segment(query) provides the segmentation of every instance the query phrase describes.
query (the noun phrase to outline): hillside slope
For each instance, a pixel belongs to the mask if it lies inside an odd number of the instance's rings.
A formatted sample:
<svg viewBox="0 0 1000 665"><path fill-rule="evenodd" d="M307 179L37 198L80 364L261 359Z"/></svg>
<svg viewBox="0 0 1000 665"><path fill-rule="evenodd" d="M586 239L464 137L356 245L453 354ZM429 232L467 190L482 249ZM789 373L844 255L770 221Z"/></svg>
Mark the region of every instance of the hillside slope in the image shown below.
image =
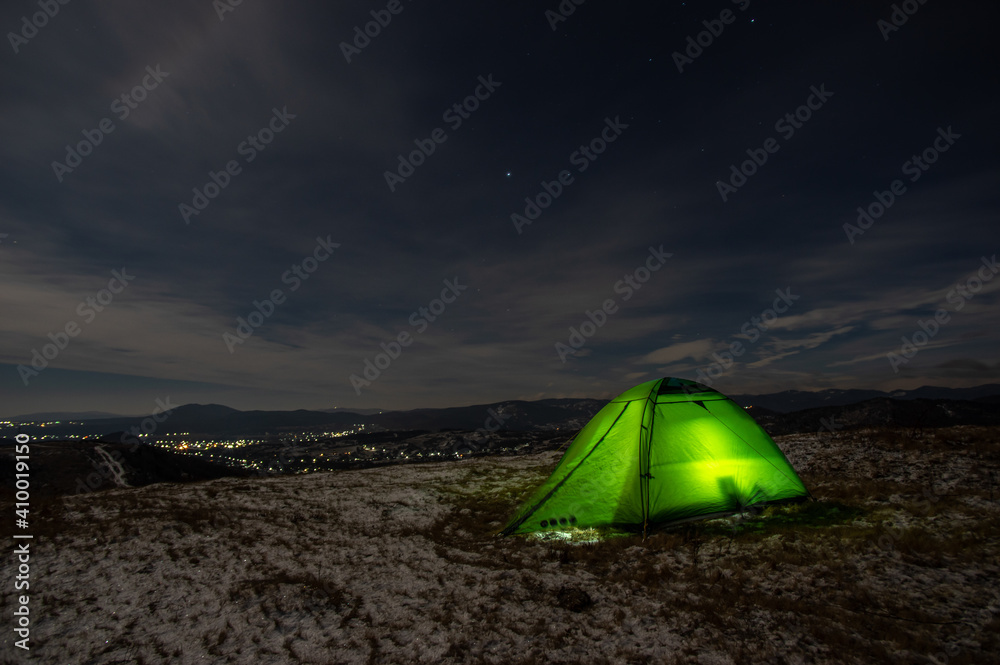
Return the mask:
<svg viewBox="0 0 1000 665"><path fill-rule="evenodd" d="M691 524L641 540L633 535L590 543L494 536L523 496L552 470L559 453L266 478L230 478L180 485L156 485L63 497L33 517L32 660L39 663L525 663L915 663L932 654L949 663L988 662L1000 647L1000 490L998 430L966 427L931 431L860 431L786 436L777 440L818 501L757 515ZM0 658L16 659L11 630L3 633ZM7 579L12 579L14 560L6 556L0 565ZM2 612L11 617L11 596L4 594Z"/></svg>

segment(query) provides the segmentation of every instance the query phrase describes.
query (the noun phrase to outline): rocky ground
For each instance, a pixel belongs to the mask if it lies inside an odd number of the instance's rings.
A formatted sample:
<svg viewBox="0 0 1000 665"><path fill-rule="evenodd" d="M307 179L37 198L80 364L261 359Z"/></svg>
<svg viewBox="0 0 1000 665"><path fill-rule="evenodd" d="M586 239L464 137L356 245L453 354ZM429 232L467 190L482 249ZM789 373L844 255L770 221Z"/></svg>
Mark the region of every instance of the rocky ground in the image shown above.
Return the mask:
<svg viewBox="0 0 1000 665"><path fill-rule="evenodd" d="M494 536L529 490L545 479L559 458L559 452L265 478L225 478L183 485L160 484L53 498L33 509L30 660L40 663L714 663L998 663L1000 609L1000 428L955 427L923 430L866 430L784 436L777 439L817 501L660 531L645 539L588 532L544 539ZM3 617L10 623L15 604L13 557L3 557ZM0 649L2 662L28 662L11 628L4 628Z"/></svg>

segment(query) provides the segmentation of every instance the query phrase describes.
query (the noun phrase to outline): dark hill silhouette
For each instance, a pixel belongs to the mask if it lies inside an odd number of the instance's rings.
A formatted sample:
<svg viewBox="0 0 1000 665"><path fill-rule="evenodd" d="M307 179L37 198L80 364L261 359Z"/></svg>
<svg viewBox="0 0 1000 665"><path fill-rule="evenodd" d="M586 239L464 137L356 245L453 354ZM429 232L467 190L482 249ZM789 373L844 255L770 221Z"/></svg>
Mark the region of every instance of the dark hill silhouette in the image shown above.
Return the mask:
<svg viewBox="0 0 1000 665"><path fill-rule="evenodd" d="M427 455L435 451L456 452L470 440L483 445L478 454L491 454L489 450L540 437L559 436L562 446L606 403L599 400L569 400L513 401L490 405L384 413L366 417L379 421L360 434L336 440L349 445L407 441L413 452ZM109 489L123 485L138 486L160 482L179 482L252 475L250 471L220 465L158 447L131 443L126 431L119 430L92 439L69 441L30 441L32 496L51 496ZM757 405L747 410L772 436L874 427L899 428L932 428L962 425L1000 426L1000 400L990 396L972 400L924 399L899 399L880 397L846 405L826 406L783 414ZM355 414L331 414L307 411L279 412L258 411L242 412L217 405L187 405L173 411L161 425L173 424L179 431L260 432L262 427L274 432L285 428L315 434L308 424L318 422L327 427L330 416L355 421ZM14 440L0 438L0 499L12 500L14 484ZM503 436L484 432L486 419L502 419ZM482 443L486 439L499 441L494 447Z"/></svg>
<svg viewBox="0 0 1000 665"><path fill-rule="evenodd" d="M34 441L30 443L31 493L33 498L104 490L122 486L121 480L133 487L162 482L184 482L205 480L229 476L251 476L249 471L215 464L204 460L148 445L132 445L96 440L80 441ZM0 452L0 495L13 501L15 467L13 446L4 447ZM121 471L120 480L110 470Z"/></svg>
<svg viewBox="0 0 1000 665"><path fill-rule="evenodd" d="M969 388L952 388L925 386L911 390L901 390L890 392L876 390L842 389L831 389L819 391L802 391L792 390L760 395L733 394L729 397L742 406L757 406L784 413L806 409L853 404L877 398L891 398L899 400L928 399L973 400L995 396L1000 396L1000 384L987 384Z"/></svg>
<svg viewBox="0 0 1000 665"><path fill-rule="evenodd" d="M536 401L513 400L470 406L361 414L345 411L271 411L265 410L241 411L217 404L179 406L164 414L150 433L150 418L132 417L99 418L72 425L25 426L24 431L31 436L45 435L62 437L99 436L114 432L127 432L140 427L146 419L146 431L154 439L167 434L183 433L210 438L249 437L308 431L312 433L337 432L362 428L366 431L426 430L494 430L527 431L580 429L607 401L592 399L545 399ZM746 407L760 420L770 423L780 432L817 430L820 418L842 413L838 410L860 404L869 404L842 411L859 423L880 424L908 423L913 426L939 426L933 423L989 423L1000 399L1000 384L991 384L972 388L958 389L935 387L889 393L866 390L787 391L765 395L733 395L734 401ZM6 428L2 435L10 439L17 430ZM820 410L804 416L802 410ZM949 407L940 406L945 402L955 402Z"/></svg>
<svg viewBox="0 0 1000 665"><path fill-rule="evenodd" d="M773 436L796 433L852 429L863 427L898 427L931 428L965 425L1000 425L1000 408L995 404L983 401L930 399L913 399L905 400L880 397L853 404L806 409L790 413L777 413L755 408L749 411L761 425Z"/></svg>

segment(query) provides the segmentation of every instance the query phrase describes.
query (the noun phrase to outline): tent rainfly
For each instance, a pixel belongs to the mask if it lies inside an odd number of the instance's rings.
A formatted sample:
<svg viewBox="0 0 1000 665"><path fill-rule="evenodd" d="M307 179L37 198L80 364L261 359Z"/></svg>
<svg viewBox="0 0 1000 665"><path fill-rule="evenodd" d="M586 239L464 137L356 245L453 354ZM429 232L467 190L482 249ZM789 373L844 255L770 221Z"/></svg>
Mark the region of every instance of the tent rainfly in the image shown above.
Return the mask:
<svg viewBox="0 0 1000 665"><path fill-rule="evenodd" d="M798 475L769 435L735 402L707 386L686 379L664 378L640 384L618 396L601 409L576 436L553 473L519 510L502 535L604 526L647 530L648 526L737 513L753 506L810 497Z"/></svg>

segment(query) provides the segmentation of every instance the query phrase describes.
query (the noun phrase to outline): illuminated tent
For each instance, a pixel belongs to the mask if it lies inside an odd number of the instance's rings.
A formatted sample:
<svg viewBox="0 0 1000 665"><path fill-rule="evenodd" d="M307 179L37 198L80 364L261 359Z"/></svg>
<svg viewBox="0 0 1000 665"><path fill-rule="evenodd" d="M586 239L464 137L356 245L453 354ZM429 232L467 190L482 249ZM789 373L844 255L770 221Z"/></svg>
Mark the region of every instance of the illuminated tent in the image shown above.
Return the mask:
<svg viewBox="0 0 1000 665"><path fill-rule="evenodd" d="M711 388L685 379L663 378L638 385L618 396L601 409L577 435L549 479L530 497L504 531L504 535L581 527L610 526L647 529L648 525L730 514L767 503L806 498L809 493L775 442L738 404Z"/></svg>

